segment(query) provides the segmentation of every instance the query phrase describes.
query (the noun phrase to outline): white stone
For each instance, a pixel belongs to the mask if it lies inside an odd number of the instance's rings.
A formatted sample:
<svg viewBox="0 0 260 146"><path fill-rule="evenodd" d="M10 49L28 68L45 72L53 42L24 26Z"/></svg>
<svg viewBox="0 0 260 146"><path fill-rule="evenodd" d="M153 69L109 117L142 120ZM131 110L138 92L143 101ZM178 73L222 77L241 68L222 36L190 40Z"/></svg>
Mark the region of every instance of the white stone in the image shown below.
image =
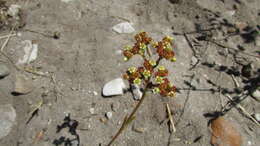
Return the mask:
<svg viewBox="0 0 260 146"><path fill-rule="evenodd" d="M254 116L255 119L259 122L260 122L260 113L255 113Z"/></svg>
<svg viewBox="0 0 260 146"><path fill-rule="evenodd" d="M234 16L236 11L232 10L228 10L230 11L227 11L223 13L224 17L230 17Z"/></svg>
<svg viewBox="0 0 260 146"><path fill-rule="evenodd" d="M260 90L259 89L255 89L252 93L252 95L256 100L260 101Z"/></svg>
<svg viewBox="0 0 260 146"><path fill-rule="evenodd" d="M8 104L6 105L0 105L0 116L1 114L0 119L0 139L1 139L9 134L12 128L15 123L16 117L16 112L14 108L13 109L12 105Z"/></svg>
<svg viewBox="0 0 260 146"><path fill-rule="evenodd" d="M104 115L108 118L106 119L111 119L113 115L112 112L108 112Z"/></svg>
<svg viewBox="0 0 260 146"><path fill-rule="evenodd" d="M116 79L115 79L111 81L110 81L104 85L102 93L103 93L103 96L108 96L121 95L123 94L123 90L127 87L126 86L122 78L118 78Z"/></svg>
<svg viewBox="0 0 260 146"><path fill-rule="evenodd" d="M124 23L120 23L112 27L112 30L118 33L133 33L135 30L132 25L133 24L131 24L127 22L122 22Z"/></svg>
<svg viewBox="0 0 260 146"><path fill-rule="evenodd" d="M94 108L90 108L89 111L92 115L93 114L95 113L95 109Z"/></svg>
<svg viewBox="0 0 260 146"><path fill-rule="evenodd" d="M195 65L197 63L198 59L194 56L192 56L191 61L191 65Z"/></svg>
<svg viewBox="0 0 260 146"><path fill-rule="evenodd" d="M13 5L9 5L11 6L9 7L7 12L8 14L9 15L15 18L19 18L19 16L18 15L21 8L21 6L19 5L11 4Z"/></svg>
<svg viewBox="0 0 260 146"><path fill-rule="evenodd" d="M24 48L24 53L25 53L23 57L24 58L20 58L17 63L18 64L27 64L35 60L36 60L38 51L38 44L33 43L31 40L26 40L22 42L23 47L24 46L23 50Z"/></svg>
<svg viewBox="0 0 260 146"><path fill-rule="evenodd" d="M96 96L99 94L95 91L93 91L93 94Z"/></svg>
<svg viewBox="0 0 260 146"><path fill-rule="evenodd" d="M132 84L131 87L132 92L135 100L140 100L143 94L143 93L138 85Z"/></svg>

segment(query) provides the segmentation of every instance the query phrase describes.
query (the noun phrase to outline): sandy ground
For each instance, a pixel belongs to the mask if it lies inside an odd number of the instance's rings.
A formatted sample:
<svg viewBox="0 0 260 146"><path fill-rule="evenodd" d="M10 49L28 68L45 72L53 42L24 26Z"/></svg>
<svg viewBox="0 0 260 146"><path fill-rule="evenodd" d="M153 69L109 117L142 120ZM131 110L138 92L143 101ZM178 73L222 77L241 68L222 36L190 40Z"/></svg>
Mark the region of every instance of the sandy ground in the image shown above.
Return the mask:
<svg viewBox="0 0 260 146"><path fill-rule="evenodd" d="M112 31L112 27L121 22L130 21L137 32L146 31L154 38L158 40L166 35L174 36L176 47L176 54L177 62L172 64L163 61L164 65L168 67L171 73L170 78L178 88L191 90L181 90L174 99L168 99L174 114L174 120L177 132L171 134L168 129L167 122L163 122L165 113L164 103L167 99L149 93L138 113L136 119L114 144L116 146L182 146L186 145L199 146L209 146L211 133L208 126L209 119L204 114L219 111L229 100L217 89L227 89L229 95L235 97L239 93L233 93L235 85L231 75L235 76L241 88L245 86L244 79L239 73L243 65L251 62L255 72L252 78L259 74L259 47L260 0L178 0L130 0L126 1L118 0L73 0L66 2L59 0L25 0L15 1L8 1L8 4L17 4L21 6L24 14L24 21L26 25L17 31L21 33L21 37L12 37L3 51L15 62L22 56L20 47L22 40L34 40L39 46L38 58L29 65L55 77L55 83L52 79L28 73L22 73L32 80L35 89L29 94L16 96L12 94L16 75L18 72L4 56L0 56L0 60L5 60L11 71L10 75L0 81L0 104L12 104L17 114L16 121L9 135L0 140L0 146L50 146L62 137L73 138L68 129L64 129L57 133L57 126L61 124L68 113L73 120L78 122L77 132L80 138L80 146L87 146L106 145L120 126L125 115L131 111L138 101L135 101L130 93L105 99L101 94L102 88L105 83L120 76L129 66L140 62L140 58L135 58L128 62L123 62L123 57L119 52L125 45L134 43L133 34L119 34ZM237 128L243 138L243 146L260 146L260 128L236 109L233 108L223 116ZM240 34L229 35L234 25L242 22L251 28L245 33L255 28L258 32L258 36L249 39ZM260 104L250 96L240 102L249 113L260 113ZM43 104L39 109L38 114L26 125L33 105L37 105L43 98ZM238 50L238 44L245 50L241 53L207 41L213 38L220 41L220 44L225 44ZM51 35L56 32L60 33L60 38L56 39L40 34L42 33ZM35 136L44 129L44 136L34 143ZM113 114L112 119L106 120L105 113L111 111ZM9 29L1 29L2 34L9 34ZM143 129L142 133L136 132L135 128ZM220 71L219 67L226 67L227 70ZM90 113L90 108L94 108L94 114ZM72 141L73 145L77 146L77 141ZM213 68L206 64L214 64ZM112 104L115 108L113 112L111 108ZM182 33L187 33L187 39ZM66 145L63 143L55 145ZM258 57L247 55L252 54ZM213 29L208 31L203 30Z"/></svg>

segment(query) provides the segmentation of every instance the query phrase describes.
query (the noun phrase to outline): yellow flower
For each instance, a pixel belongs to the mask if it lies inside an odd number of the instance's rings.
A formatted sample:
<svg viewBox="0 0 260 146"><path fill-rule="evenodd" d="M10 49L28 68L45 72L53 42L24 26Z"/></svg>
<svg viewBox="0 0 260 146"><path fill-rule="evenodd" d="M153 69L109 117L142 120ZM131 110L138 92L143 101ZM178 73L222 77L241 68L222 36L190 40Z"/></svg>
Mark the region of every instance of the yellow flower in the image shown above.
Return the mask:
<svg viewBox="0 0 260 146"><path fill-rule="evenodd" d="M160 92L160 89L158 87L154 87L156 88L153 88L152 92L155 94Z"/></svg>
<svg viewBox="0 0 260 146"><path fill-rule="evenodd" d="M175 56L174 58L173 56L170 60L173 62L177 61L176 60Z"/></svg>
<svg viewBox="0 0 260 146"><path fill-rule="evenodd" d="M174 97L175 96L175 92L174 91L170 91L168 94L168 96Z"/></svg>
<svg viewBox="0 0 260 146"><path fill-rule="evenodd" d="M134 79L133 83L137 85L140 85L142 80L139 78L135 78L137 79Z"/></svg>
<svg viewBox="0 0 260 146"><path fill-rule="evenodd" d="M141 49L145 50L147 47L144 43L140 43L140 49Z"/></svg>
<svg viewBox="0 0 260 146"><path fill-rule="evenodd" d="M130 67L128 70L130 74L131 72L131 74L137 71L136 67Z"/></svg>
<svg viewBox="0 0 260 146"><path fill-rule="evenodd" d="M163 66L159 66L158 69L160 71L164 71L165 69L165 67Z"/></svg>
<svg viewBox="0 0 260 146"><path fill-rule="evenodd" d="M174 40L173 39L173 37L167 36L166 35L166 39L170 41Z"/></svg>
<svg viewBox="0 0 260 146"><path fill-rule="evenodd" d="M158 42L152 42L151 45L152 43L152 47L156 48L158 46Z"/></svg>
<svg viewBox="0 0 260 146"><path fill-rule="evenodd" d="M141 49L140 49L138 53L141 55L145 55L144 54L145 51Z"/></svg>
<svg viewBox="0 0 260 146"><path fill-rule="evenodd" d="M151 76L151 72L148 70L144 70L143 74L145 78L146 79L150 77Z"/></svg>
<svg viewBox="0 0 260 146"><path fill-rule="evenodd" d="M149 60L149 64L153 66L154 67L156 65L156 61L152 60Z"/></svg>
<svg viewBox="0 0 260 146"><path fill-rule="evenodd" d="M165 49L169 51L172 51L173 49L170 43L168 43L167 42L166 47Z"/></svg>
<svg viewBox="0 0 260 146"><path fill-rule="evenodd" d="M156 76L155 81L157 84L161 84L165 82L164 81L162 77L158 76Z"/></svg>
<svg viewBox="0 0 260 146"><path fill-rule="evenodd" d="M124 57L124 61L128 61L129 59L126 57Z"/></svg>
<svg viewBox="0 0 260 146"><path fill-rule="evenodd" d="M124 50L131 50L131 46L128 45L124 47Z"/></svg>

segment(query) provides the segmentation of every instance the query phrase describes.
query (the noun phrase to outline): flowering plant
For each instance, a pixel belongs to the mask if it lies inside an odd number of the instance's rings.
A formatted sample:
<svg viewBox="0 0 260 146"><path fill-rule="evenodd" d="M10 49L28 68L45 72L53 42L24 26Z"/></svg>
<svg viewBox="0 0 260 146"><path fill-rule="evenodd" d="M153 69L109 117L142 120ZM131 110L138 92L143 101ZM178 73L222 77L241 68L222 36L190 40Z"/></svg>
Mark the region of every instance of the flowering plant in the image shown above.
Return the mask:
<svg viewBox="0 0 260 146"><path fill-rule="evenodd" d="M125 74L123 74L123 78L129 81L130 84L134 84L143 87L144 89L141 99L135 107L130 115L125 117L123 124L119 130L107 146L110 146L113 142L120 134L127 125L135 118L135 114L145 98L146 91L151 90L155 93L158 93L163 96L169 96L174 97L176 92L176 87L172 84L170 82L167 77L169 73L167 69L163 66L159 65L161 60L164 59L174 62L176 61L175 54L173 50L173 38L168 36L164 37L161 41L156 42L145 32L141 32L135 35L135 42L133 46L126 46L123 52L124 60L127 61L135 55L139 55L143 58L143 62L142 66L136 67L132 67L128 68ZM156 53L152 55L152 47Z"/></svg>
<svg viewBox="0 0 260 146"><path fill-rule="evenodd" d="M172 41L173 39L172 38L168 36L164 37L161 41L157 42L154 42L150 36L149 38L146 32L142 32L138 34L135 37L136 42L133 47L127 46L126 46L124 52L123 50L124 57L125 55L124 60L126 61L130 59L135 55L140 55L143 59L144 61L142 66L138 67L130 67L123 76L125 78L124 79L128 80L130 84L143 85L145 88L152 89L153 93L158 93L163 96L174 96L176 91L176 87L170 83L170 82L167 78L168 74L168 70L163 66L159 66L160 60L165 59L174 62L176 61L175 55L172 47L173 45ZM157 53L157 57L156 61L149 58L152 58L151 53L151 48L155 48Z"/></svg>

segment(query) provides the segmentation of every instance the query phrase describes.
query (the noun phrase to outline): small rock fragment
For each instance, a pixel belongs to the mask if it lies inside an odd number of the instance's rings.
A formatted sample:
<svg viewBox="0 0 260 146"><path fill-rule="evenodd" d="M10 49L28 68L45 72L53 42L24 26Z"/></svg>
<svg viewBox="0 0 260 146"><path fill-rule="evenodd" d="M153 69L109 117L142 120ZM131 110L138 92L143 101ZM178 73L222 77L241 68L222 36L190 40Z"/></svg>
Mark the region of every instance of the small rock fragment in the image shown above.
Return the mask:
<svg viewBox="0 0 260 146"><path fill-rule="evenodd" d="M11 16L16 19L19 19L19 14L21 7L22 6L18 5L13 4L9 6L11 7L8 8L7 14Z"/></svg>
<svg viewBox="0 0 260 146"><path fill-rule="evenodd" d="M99 94L95 91L93 91L93 94L96 96Z"/></svg>
<svg viewBox="0 0 260 146"><path fill-rule="evenodd" d="M0 119L0 139L1 139L6 136L8 135L12 128L15 123L16 116L16 112L14 108L13 109L12 105L8 104L6 105L0 105L0 116L1 114Z"/></svg>
<svg viewBox="0 0 260 146"><path fill-rule="evenodd" d="M122 78L118 78L116 79L115 79L111 81L110 81L104 85L102 93L103 93L103 96L108 96L121 95L123 94L123 90L127 87L126 86Z"/></svg>
<svg viewBox="0 0 260 146"><path fill-rule="evenodd" d="M89 111L92 115L93 114L95 113L95 109L94 108L90 108Z"/></svg>
<svg viewBox="0 0 260 146"><path fill-rule="evenodd" d="M257 37L256 38L256 46L260 47L260 36L259 36Z"/></svg>
<svg viewBox="0 0 260 146"><path fill-rule="evenodd" d="M251 95L258 101L260 101L260 88L258 88L254 90Z"/></svg>
<svg viewBox="0 0 260 146"><path fill-rule="evenodd" d="M9 75L10 73L10 71L8 67L4 64L0 63L0 78L3 78Z"/></svg>
<svg viewBox="0 0 260 146"><path fill-rule="evenodd" d="M24 54L23 58L20 58L17 63L18 64L24 64L28 63L27 64L35 60L36 60L38 51L38 44L34 43L32 43L34 42L30 40L26 40L22 42L23 47L24 45L23 49L25 54Z"/></svg>
<svg viewBox="0 0 260 146"><path fill-rule="evenodd" d="M192 56L191 61L191 65L195 65L198 61L198 59L196 57Z"/></svg>
<svg viewBox="0 0 260 146"><path fill-rule="evenodd" d="M222 117L218 117L218 118L212 121L211 124L212 133L211 142L212 145L223 146L241 146L242 144L242 139L240 133L236 130L231 122L226 120Z"/></svg>
<svg viewBox="0 0 260 146"><path fill-rule="evenodd" d="M253 115L255 119L259 122L260 122L260 113L256 113Z"/></svg>
<svg viewBox="0 0 260 146"><path fill-rule="evenodd" d="M135 100L140 100L143 94L143 93L138 85L132 84L131 87L131 91L132 89L133 96Z"/></svg>
<svg viewBox="0 0 260 146"><path fill-rule="evenodd" d="M24 76L20 75L16 75L16 79L15 83L14 87L15 85L13 93L18 94L26 94L30 93L33 89L33 85L31 80L30 82L30 80L25 78Z"/></svg>
<svg viewBox="0 0 260 146"><path fill-rule="evenodd" d="M131 26L133 25L128 22L122 22L124 23L120 23L112 27L112 30L118 33L132 33L136 30Z"/></svg>
<svg viewBox="0 0 260 146"><path fill-rule="evenodd" d="M226 17L231 17L235 15L236 11L234 10L228 10L230 11L223 12L223 16Z"/></svg>
<svg viewBox="0 0 260 146"><path fill-rule="evenodd" d="M112 112L108 112L104 115L108 118L106 119L111 119L113 115Z"/></svg>

